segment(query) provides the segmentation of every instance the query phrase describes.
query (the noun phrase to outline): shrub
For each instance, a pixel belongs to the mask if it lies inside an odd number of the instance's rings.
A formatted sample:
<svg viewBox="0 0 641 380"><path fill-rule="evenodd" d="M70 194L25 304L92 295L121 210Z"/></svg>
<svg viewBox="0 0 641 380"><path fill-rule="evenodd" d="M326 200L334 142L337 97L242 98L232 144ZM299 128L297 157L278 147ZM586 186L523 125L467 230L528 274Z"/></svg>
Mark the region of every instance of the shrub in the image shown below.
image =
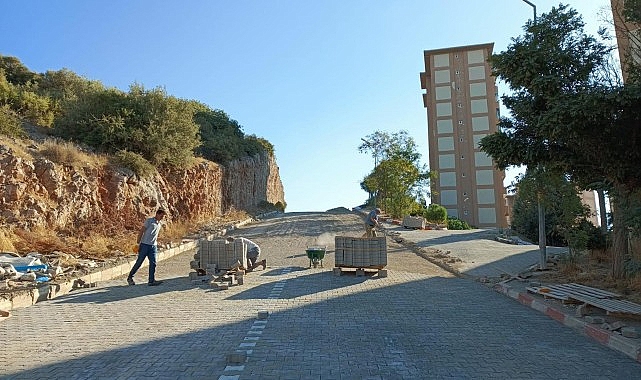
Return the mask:
<svg viewBox="0 0 641 380"><path fill-rule="evenodd" d="M199 145L198 128L193 119L193 105L189 102L168 96L162 88L147 90L141 86L133 85L128 93L115 89L95 89L77 98L63 103L60 117L55 120L54 131L60 136L82 142L103 152L114 153L121 151L135 152L155 166L185 168L192 164L194 149Z"/></svg>
<svg viewBox="0 0 641 380"><path fill-rule="evenodd" d="M469 230L473 228L466 222L454 217L448 217L447 220L447 226L448 230Z"/></svg>
<svg viewBox="0 0 641 380"><path fill-rule="evenodd" d="M423 215L427 221L434 223L441 224L447 220L447 212L446 208L440 205L436 204L430 204L427 209L423 213Z"/></svg>
<svg viewBox="0 0 641 380"><path fill-rule="evenodd" d="M16 137L21 138L27 136L21 126L21 122L17 114L7 105L2 105L4 106L0 106L0 134L11 137Z"/></svg>
<svg viewBox="0 0 641 380"><path fill-rule="evenodd" d="M114 159L116 163L133 171L137 175L142 178L148 178L156 173L156 168L152 164L139 154L131 152L125 150L121 150L115 153Z"/></svg>

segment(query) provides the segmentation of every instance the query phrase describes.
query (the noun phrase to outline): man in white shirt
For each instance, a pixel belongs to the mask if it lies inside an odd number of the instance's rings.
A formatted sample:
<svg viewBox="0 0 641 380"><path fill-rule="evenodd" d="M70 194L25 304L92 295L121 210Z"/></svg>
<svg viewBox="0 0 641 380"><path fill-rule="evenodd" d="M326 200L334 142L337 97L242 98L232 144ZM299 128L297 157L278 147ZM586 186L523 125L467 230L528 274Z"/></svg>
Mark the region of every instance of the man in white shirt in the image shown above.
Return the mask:
<svg viewBox="0 0 641 380"><path fill-rule="evenodd" d="M263 271L266 267L266 260L258 261L261 252L260 248L257 244L250 240L246 238L242 237L228 237L226 240L230 243L234 242L235 240L239 240L243 242L243 244L247 246L247 252L248 268L246 268L247 272L250 272L257 267L261 265L263 266Z"/></svg>
<svg viewBox="0 0 641 380"><path fill-rule="evenodd" d="M161 284L163 282L155 280L155 272L157 261L157 239L162 225L161 222L167 213L162 209L158 209L154 217L146 219L138 235L137 242L139 244L138 251L138 257L127 278L127 283L130 285L135 285L134 276L146 258L149 260L149 269L148 286L156 286Z"/></svg>

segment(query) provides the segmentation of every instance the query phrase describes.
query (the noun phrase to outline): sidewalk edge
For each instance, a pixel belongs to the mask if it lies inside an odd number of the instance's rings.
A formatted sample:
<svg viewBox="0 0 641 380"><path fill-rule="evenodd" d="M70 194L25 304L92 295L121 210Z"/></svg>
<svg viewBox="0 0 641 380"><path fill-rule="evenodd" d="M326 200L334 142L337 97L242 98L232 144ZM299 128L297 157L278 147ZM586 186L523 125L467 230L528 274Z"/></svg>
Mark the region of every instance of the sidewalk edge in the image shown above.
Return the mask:
<svg viewBox="0 0 641 380"><path fill-rule="evenodd" d="M638 362L641 363L641 343L601 328L596 325L590 324L574 316L567 314L552 307L538 300L530 294L520 292L512 289L504 283L500 283L493 286L493 290L499 293L507 296L546 315L560 323L575 330L592 339L606 346L611 349L618 351Z"/></svg>
<svg viewBox="0 0 641 380"><path fill-rule="evenodd" d="M101 281L107 281L128 274L137 259L135 257L128 258L126 262L120 264L112 267L108 267L101 270L60 283L46 283L35 288L8 293L0 294L0 310L9 311L30 306L43 301L53 299L66 294L78 287L78 284L94 284ZM159 248L157 260L159 262L168 259L186 251L197 248L198 244L198 239L184 239L184 242L175 247L164 249ZM254 219L250 218L232 225L212 236L224 236L229 230L233 230L254 221ZM148 266L148 262L146 260L140 268L144 268Z"/></svg>

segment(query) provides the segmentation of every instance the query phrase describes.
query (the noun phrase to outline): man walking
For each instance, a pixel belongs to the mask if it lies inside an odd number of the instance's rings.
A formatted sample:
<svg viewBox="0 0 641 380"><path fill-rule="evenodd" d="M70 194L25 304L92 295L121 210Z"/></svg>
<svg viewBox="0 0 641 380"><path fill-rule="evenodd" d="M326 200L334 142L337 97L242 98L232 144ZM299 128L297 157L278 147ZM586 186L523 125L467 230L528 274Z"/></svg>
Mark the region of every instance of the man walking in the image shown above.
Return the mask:
<svg viewBox="0 0 641 380"><path fill-rule="evenodd" d="M137 242L139 245L137 259L128 276L127 281L128 285L135 285L133 277L147 257L149 264L149 270L148 285L151 286L161 285L162 281L155 281L155 272L157 261L157 240L161 226L161 222L165 216L166 212L162 209L158 209L154 217L146 219L138 235Z"/></svg>

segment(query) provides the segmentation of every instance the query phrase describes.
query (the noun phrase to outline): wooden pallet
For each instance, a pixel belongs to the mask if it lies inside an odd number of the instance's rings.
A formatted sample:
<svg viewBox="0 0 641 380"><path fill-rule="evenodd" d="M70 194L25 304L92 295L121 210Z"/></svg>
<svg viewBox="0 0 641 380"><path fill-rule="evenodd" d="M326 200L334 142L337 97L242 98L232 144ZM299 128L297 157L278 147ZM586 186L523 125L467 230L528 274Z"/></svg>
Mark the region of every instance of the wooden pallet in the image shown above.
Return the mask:
<svg viewBox="0 0 641 380"><path fill-rule="evenodd" d="M601 299L610 298L621 298L623 295L579 284L573 283L568 284L563 284L548 286L548 288L569 293L570 294L582 295Z"/></svg>
<svg viewBox="0 0 641 380"><path fill-rule="evenodd" d="M337 266L333 268L334 275L339 276L346 274L354 274L357 276L372 276L377 274L382 277L386 277L388 272L382 268L384 267L365 267L343 266ZM386 274L382 275L383 271Z"/></svg>
<svg viewBox="0 0 641 380"><path fill-rule="evenodd" d="M567 293L551 289L551 287L546 287L543 286L539 287L528 287L525 289L529 292L534 293L541 295L545 298L553 298L559 300L563 302L571 302L571 301Z"/></svg>
<svg viewBox="0 0 641 380"><path fill-rule="evenodd" d="M587 296L573 295L572 297L586 304L605 310L607 315L614 314L626 314L641 315L641 305L629 301L613 299L603 299Z"/></svg>
<svg viewBox="0 0 641 380"><path fill-rule="evenodd" d="M616 299L622 297L622 295L574 283L564 284L535 287L526 287L527 291L541 295L547 298L553 298L564 302L584 303L606 311L607 315L614 314L626 314L641 315L641 305L628 301Z"/></svg>

